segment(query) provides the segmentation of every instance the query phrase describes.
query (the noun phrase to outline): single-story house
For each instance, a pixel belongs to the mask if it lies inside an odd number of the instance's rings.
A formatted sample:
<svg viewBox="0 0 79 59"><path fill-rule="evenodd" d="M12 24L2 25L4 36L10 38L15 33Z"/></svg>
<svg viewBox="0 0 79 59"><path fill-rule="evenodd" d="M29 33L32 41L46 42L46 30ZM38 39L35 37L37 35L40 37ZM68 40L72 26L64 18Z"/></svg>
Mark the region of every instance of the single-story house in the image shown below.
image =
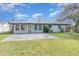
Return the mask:
<svg viewBox="0 0 79 59"><path fill-rule="evenodd" d="M8 28L10 28L8 23L2 22L0 22L0 33L2 33L10 31L10 29Z"/></svg>
<svg viewBox="0 0 79 59"><path fill-rule="evenodd" d="M63 31L64 32L65 32L69 31L69 27L71 27L71 25L69 24L57 22L52 23L54 22L27 22L29 21L25 22L27 21L23 22L17 22L13 21L15 22L9 22L10 25L13 32L14 33L42 33L43 32L43 28L45 25L49 26L51 32L61 32L61 28Z"/></svg>

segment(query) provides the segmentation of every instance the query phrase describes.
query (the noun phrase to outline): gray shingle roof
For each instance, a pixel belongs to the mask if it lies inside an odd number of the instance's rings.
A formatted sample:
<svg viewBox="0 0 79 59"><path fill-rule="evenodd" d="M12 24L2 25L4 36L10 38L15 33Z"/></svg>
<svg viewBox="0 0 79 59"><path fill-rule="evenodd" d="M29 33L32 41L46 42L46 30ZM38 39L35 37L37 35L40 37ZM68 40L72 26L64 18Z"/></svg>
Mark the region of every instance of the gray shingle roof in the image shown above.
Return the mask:
<svg viewBox="0 0 79 59"><path fill-rule="evenodd" d="M8 22L11 24L65 24L69 25L69 24L62 22L47 22L43 21L41 22L29 21L21 21L17 22L15 21L13 22Z"/></svg>

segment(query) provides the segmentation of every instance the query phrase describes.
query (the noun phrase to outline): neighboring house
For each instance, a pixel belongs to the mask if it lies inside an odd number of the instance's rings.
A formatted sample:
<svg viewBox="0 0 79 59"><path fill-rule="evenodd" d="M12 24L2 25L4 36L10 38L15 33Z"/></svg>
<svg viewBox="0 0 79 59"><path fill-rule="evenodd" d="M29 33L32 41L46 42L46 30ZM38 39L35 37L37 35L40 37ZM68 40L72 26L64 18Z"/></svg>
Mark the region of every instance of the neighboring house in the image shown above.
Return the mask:
<svg viewBox="0 0 79 59"><path fill-rule="evenodd" d="M9 24L8 23L0 22L0 33L2 33L10 31L9 26Z"/></svg>
<svg viewBox="0 0 79 59"><path fill-rule="evenodd" d="M63 23L55 22L56 23L48 22L27 22L29 21L25 22L27 21L23 22L14 22L16 21L8 23L11 25L13 33L39 33L43 32L43 28L45 25L49 26L49 27L52 33L53 32L61 32L61 28L63 31L63 32L67 32L68 28L69 26L70 28L70 24Z"/></svg>
<svg viewBox="0 0 79 59"><path fill-rule="evenodd" d="M71 26L75 26L75 22L71 19L66 19L65 18L64 23L69 24L71 24Z"/></svg>

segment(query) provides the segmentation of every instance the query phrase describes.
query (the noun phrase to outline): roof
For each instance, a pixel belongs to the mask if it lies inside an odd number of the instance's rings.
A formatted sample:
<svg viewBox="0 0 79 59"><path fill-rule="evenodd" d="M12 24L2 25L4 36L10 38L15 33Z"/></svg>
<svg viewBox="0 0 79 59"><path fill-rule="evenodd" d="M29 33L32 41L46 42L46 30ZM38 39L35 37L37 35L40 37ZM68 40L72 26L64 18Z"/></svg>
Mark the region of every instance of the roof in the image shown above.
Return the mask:
<svg viewBox="0 0 79 59"><path fill-rule="evenodd" d="M28 22L8 22L11 24L56 24L54 25L58 24L67 25L71 25L63 22L36 22L32 21L34 22L26 21Z"/></svg>

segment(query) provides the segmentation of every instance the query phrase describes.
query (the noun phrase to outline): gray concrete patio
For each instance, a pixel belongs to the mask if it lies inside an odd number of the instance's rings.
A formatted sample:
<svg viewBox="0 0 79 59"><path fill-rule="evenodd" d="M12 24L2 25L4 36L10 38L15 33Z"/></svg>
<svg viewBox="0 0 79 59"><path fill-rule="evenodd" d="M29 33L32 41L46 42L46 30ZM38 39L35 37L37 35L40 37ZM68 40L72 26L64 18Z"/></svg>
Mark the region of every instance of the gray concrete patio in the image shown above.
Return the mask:
<svg viewBox="0 0 79 59"><path fill-rule="evenodd" d="M38 34L13 34L3 40L4 41L14 41L27 40L31 40L38 39L36 40L41 39L48 39L57 38L54 36L52 36L48 34L42 33Z"/></svg>

